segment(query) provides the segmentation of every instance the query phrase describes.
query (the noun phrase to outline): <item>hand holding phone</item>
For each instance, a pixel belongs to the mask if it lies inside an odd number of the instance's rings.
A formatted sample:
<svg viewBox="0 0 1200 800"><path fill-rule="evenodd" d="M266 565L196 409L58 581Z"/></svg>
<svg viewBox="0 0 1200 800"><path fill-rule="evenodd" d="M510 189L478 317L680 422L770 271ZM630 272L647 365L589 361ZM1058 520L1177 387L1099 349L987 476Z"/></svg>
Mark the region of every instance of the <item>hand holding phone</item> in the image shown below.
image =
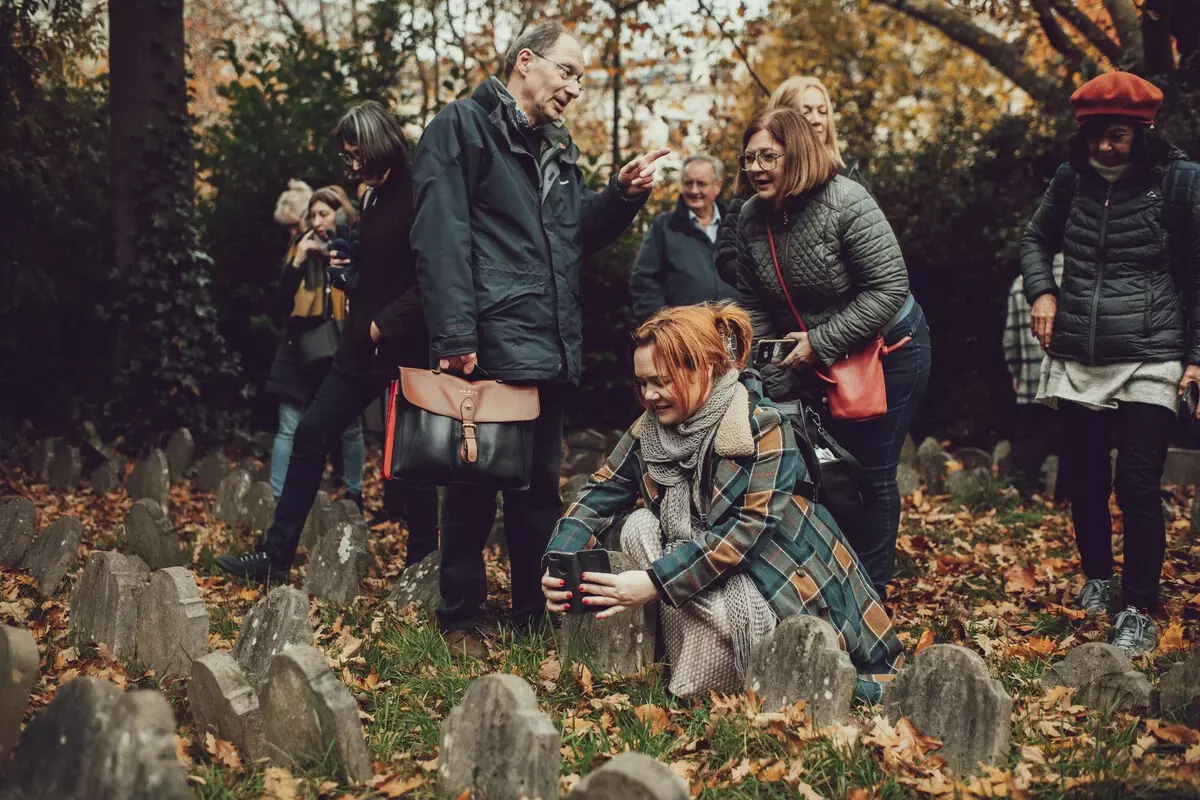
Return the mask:
<svg viewBox="0 0 1200 800"><path fill-rule="evenodd" d="M546 554L546 560L550 576L565 581L563 590L572 592L572 596L568 604L567 612L572 614L593 613L603 610L603 607L590 606L583 603L584 594L579 590L583 572L608 573L612 572L608 551L601 549L591 549L570 553L552 551Z"/></svg>
<svg viewBox="0 0 1200 800"><path fill-rule="evenodd" d="M786 338L784 339L764 339L757 341L754 345L753 363L755 367L760 367L781 362L798 345L795 339Z"/></svg>

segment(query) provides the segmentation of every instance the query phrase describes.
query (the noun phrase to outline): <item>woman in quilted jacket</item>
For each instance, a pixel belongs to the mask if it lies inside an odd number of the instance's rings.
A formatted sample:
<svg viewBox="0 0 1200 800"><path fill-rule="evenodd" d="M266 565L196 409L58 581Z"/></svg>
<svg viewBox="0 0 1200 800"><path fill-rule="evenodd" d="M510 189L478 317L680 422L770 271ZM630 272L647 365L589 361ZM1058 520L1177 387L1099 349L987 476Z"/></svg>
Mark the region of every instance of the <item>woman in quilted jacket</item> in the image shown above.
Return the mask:
<svg viewBox="0 0 1200 800"><path fill-rule="evenodd" d="M1159 488L1181 393L1200 376L1200 252L1197 248L1200 210L1194 185L1198 168L1151 128L1164 94L1152 84L1127 72L1112 72L1081 85L1071 98L1079 125L1068 162L1059 168L1025 233L1020 251L1025 293L1031 304L1031 330L1048 353L1043 365L1036 399L1060 411L1073 521L1085 579L1076 602L1088 615L1100 616L1107 610L1114 561L1109 500L1114 484L1109 447L1116 446L1115 491L1124 519L1124 558L1119 612L1113 621L1112 643L1133 655L1154 649L1156 642L1154 621L1166 540ZM1060 249L1065 257L1061 289L1052 280L1051 261Z"/></svg>
<svg viewBox="0 0 1200 800"><path fill-rule="evenodd" d="M803 399L821 408L826 428L865 468L875 494L860 524L843 528L881 597L886 598L893 571L901 507L896 475L901 449L927 385L931 356L929 330L922 310L910 293L907 271L895 236L874 199L862 185L838 174L838 164L803 115L789 108L777 108L755 119L745 132L738 181L755 192L739 213L740 247L737 273L739 302L750 314L755 339L792 339L796 345L782 361L762 367L768 395L774 401ZM816 373L880 337L890 352L882 359L888 413L862 422L833 418L822 403L826 390Z"/></svg>
<svg viewBox="0 0 1200 800"><path fill-rule="evenodd" d="M584 572L582 586L568 586L547 571L541 580L549 611L563 613L575 592L603 619L661 599L660 616L673 695L705 698L709 692L741 692L751 652L786 618L802 614L820 617L832 625L859 674L856 694L874 702L881 694L880 678L895 671L902 649L889 618L859 563L826 509L793 493L797 481L808 477L789 422L771 403L759 401L739 380L750 341L750 321L745 311L726 303L663 309L641 325L634 335L634 370L639 399L645 410L556 527L547 552L570 553L597 546L597 538L618 518L628 514L620 532L621 548L639 568L617 574Z"/></svg>

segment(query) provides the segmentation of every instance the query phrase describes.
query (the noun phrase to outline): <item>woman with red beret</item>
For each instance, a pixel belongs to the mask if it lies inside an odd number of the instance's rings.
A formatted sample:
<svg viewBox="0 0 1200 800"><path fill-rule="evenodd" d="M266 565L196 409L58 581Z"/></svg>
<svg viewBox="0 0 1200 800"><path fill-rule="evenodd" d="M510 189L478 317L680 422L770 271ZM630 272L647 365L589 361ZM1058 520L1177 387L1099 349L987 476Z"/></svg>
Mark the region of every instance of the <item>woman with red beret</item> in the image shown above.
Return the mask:
<svg viewBox="0 0 1200 800"><path fill-rule="evenodd" d="M1112 643L1132 655L1151 651L1157 642L1154 621L1166 541L1159 486L1181 394L1189 383L1200 382L1200 239L1199 193L1193 190L1199 169L1152 127L1163 96L1156 86L1129 73L1112 72L1085 83L1070 98L1080 127L1072 140L1070 160L1059 168L1022 239L1021 260L1025 292L1032 305L1031 329L1048 353L1042 367L1037 400L1061 411L1068 494L1085 580L1076 602L1089 615L1101 615L1107 608L1114 560L1108 499L1115 485L1109 448L1116 447L1115 491L1124 519L1124 556L1119 614L1113 619ZM1052 277L1052 259L1060 250L1065 257L1061 289Z"/></svg>

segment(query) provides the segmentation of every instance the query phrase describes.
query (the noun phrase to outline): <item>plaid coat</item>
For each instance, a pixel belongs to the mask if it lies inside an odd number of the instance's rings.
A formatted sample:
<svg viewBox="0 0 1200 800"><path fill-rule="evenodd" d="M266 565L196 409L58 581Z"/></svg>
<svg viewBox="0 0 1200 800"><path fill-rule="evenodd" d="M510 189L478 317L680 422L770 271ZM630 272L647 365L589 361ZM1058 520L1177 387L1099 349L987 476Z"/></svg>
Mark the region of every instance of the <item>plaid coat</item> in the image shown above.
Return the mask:
<svg viewBox="0 0 1200 800"><path fill-rule="evenodd" d="M876 701L881 693L880 681L887 680L900 666L902 648L889 619L852 549L825 508L792 493L798 478L806 477L806 468L796 445L791 426L779 410L765 400L751 409L749 393L741 386L718 428L712 454L713 489L710 506L700 514L709 532L701 539L681 543L654 563L650 572L663 600L677 607L736 571L746 571L780 620L801 612L820 617L833 625L860 675L859 695ZM633 509L639 499L658 515L664 490L653 481L641 456L638 419L556 526L548 551L572 552L597 546L597 536L619 516Z"/></svg>

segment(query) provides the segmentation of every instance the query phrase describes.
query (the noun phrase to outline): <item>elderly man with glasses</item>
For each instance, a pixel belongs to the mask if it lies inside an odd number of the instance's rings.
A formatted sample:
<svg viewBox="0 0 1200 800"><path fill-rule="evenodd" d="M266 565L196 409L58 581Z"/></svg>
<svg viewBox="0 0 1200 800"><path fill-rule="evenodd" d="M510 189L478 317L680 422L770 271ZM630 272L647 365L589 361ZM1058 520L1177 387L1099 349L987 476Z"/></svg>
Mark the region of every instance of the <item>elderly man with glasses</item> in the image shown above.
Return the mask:
<svg viewBox="0 0 1200 800"><path fill-rule="evenodd" d="M688 305L737 298L737 290L718 275L715 262L717 234L723 217L728 213L726 206L717 199L722 187L723 169L720 161L710 155L692 155L684 161L681 174L681 193L675 210L658 216L652 223L644 239L630 277L631 302L635 320L641 322L663 307Z"/></svg>
<svg viewBox="0 0 1200 800"><path fill-rule="evenodd" d="M521 34L507 54L503 78L489 77L470 97L448 104L425 129L414 160L416 211L412 240L434 361L441 368L539 387L540 411L533 438L531 484L525 491L504 491L504 525L511 567L512 621L517 628L538 628L546 611L540 585L541 558L562 510L559 488L563 413L569 390L579 382L581 366L580 262L584 253L599 250L614 241L632 222L653 185L655 161L669 151L645 153L619 169L601 192L588 190L579 164L580 154L563 119L564 111L583 89L584 62L581 45L558 23L549 20ZM487 584L482 555L497 508L495 489L450 485L443 498L439 626L456 652L479 656L485 652L480 638Z"/></svg>

